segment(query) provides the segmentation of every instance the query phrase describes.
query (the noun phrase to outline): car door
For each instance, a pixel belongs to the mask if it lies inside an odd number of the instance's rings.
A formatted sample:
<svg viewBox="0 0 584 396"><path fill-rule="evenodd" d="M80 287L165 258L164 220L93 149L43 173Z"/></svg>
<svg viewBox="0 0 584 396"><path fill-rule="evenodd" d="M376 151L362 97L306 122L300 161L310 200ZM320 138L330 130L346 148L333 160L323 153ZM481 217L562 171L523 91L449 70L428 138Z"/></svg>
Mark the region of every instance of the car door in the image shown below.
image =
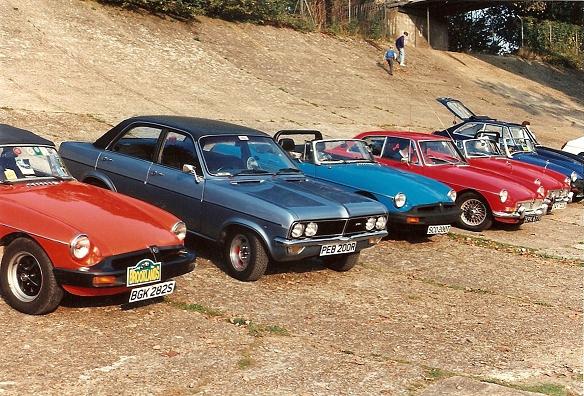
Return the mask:
<svg viewBox="0 0 584 396"><path fill-rule="evenodd" d="M118 192L146 200L144 196L145 192L144 185L150 167L162 132L162 128L156 126L132 124L122 133L120 137L110 144L106 150L100 154L96 164L96 169L106 175L112 182Z"/></svg>
<svg viewBox="0 0 584 396"><path fill-rule="evenodd" d="M182 132L167 130L161 141L160 149L155 161L149 169L146 184L150 191L151 203L174 214L185 222L189 230L196 232L200 231L202 203L205 185L201 164L192 136ZM191 166L195 173L183 169L185 165Z"/></svg>
<svg viewBox="0 0 584 396"><path fill-rule="evenodd" d="M419 170L420 160L415 143L411 139L393 136L388 136L385 141L381 155L381 157L385 164L404 170L418 172ZM416 169L412 169L415 165Z"/></svg>

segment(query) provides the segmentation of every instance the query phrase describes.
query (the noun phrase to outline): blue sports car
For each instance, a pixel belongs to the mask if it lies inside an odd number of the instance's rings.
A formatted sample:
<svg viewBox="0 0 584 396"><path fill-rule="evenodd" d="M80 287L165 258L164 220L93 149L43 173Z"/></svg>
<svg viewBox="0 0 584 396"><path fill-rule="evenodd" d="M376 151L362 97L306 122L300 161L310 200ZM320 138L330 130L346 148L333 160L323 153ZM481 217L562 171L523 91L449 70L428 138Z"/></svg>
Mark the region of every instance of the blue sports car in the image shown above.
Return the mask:
<svg viewBox="0 0 584 396"><path fill-rule="evenodd" d="M164 116L144 116L126 119L93 143L65 142L60 147L60 152L68 169L79 180L141 199L160 207L183 219L191 234L220 243L228 272L239 280L256 280L264 273L270 260L276 262L318 257L328 266L339 271L346 271L356 264L361 250L377 243L386 235L386 208L378 202L308 178L299 170L282 149L269 135L253 129L217 121L186 117Z"/></svg>
<svg viewBox="0 0 584 396"><path fill-rule="evenodd" d="M456 205L456 192L444 184L432 179L409 172L385 167L375 162L369 147L364 141L356 139L324 139L319 131L299 130L287 130L276 133L275 138L296 162L305 174L315 179L334 183L343 189L373 198L386 206L389 213L388 221L391 227L421 231L429 235L447 233L451 224L458 220L460 212ZM296 137L300 145L291 137Z"/></svg>
<svg viewBox="0 0 584 396"><path fill-rule="evenodd" d="M584 160L574 155L540 145L531 131L524 125L497 120L486 116L477 116L459 101L451 98L438 98L437 100L463 122L442 131L437 131L433 134L452 138L454 140L465 140L483 136L491 139L499 144L502 152L510 158L557 171L563 174L571 179L572 194L572 201L576 202L584 199Z"/></svg>

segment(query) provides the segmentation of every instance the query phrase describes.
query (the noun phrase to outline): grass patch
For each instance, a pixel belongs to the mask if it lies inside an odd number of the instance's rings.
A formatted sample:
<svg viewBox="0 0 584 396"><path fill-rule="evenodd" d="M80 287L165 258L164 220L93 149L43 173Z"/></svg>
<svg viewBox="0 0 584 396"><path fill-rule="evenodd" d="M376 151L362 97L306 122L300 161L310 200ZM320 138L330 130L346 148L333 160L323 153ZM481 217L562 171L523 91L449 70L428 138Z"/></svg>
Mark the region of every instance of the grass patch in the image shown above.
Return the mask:
<svg viewBox="0 0 584 396"><path fill-rule="evenodd" d="M432 367L428 367L430 368L426 368L425 375L424 379L428 381L435 381L451 377L456 374L449 371L438 368Z"/></svg>
<svg viewBox="0 0 584 396"><path fill-rule="evenodd" d="M238 327L243 327L247 328L249 335L256 337L260 337L266 335L264 334L269 334L283 336L288 336L290 335L287 329L277 325L265 325L259 324L243 318L230 318L226 321Z"/></svg>
<svg viewBox="0 0 584 396"><path fill-rule="evenodd" d="M203 314L207 316L212 317L222 316L224 314L220 310L203 306L204 305L178 302L172 301L168 301L167 303L175 307L185 311L196 312Z"/></svg>
<svg viewBox="0 0 584 396"><path fill-rule="evenodd" d="M496 379L483 379L480 381L484 382L491 383L515 389L530 392L543 394L551 396L567 396L568 393L564 386L559 385L555 384L536 384L532 385L522 384L514 384L503 381Z"/></svg>
<svg viewBox="0 0 584 396"><path fill-rule="evenodd" d="M248 353L244 353L242 357L238 360L237 365L238 369L244 370L253 366L254 361Z"/></svg>

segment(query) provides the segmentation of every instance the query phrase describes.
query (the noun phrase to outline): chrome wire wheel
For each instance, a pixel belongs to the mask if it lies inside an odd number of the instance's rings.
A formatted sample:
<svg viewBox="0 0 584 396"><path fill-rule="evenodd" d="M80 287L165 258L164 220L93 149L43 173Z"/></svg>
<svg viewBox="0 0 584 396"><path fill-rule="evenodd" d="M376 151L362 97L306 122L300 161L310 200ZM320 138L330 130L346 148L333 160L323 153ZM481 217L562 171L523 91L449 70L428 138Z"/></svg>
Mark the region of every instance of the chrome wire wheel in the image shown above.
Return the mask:
<svg viewBox="0 0 584 396"><path fill-rule="evenodd" d="M247 237L241 234L238 234L232 239L229 251L229 257L232 265L235 270L240 271L244 271L248 266L250 261L251 255L251 247L250 242Z"/></svg>
<svg viewBox="0 0 584 396"><path fill-rule="evenodd" d="M474 198L470 198L472 199L465 200L460 207L462 212L461 215L461 220L467 225L475 227L481 225L487 218L488 210L485 204L481 200Z"/></svg>
<svg viewBox="0 0 584 396"><path fill-rule="evenodd" d="M15 255L8 264L7 272L8 278L8 283L11 291L17 299L25 303L33 301L39 296L42 288L42 282L43 276L42 269L36 257L26 252L22 252Z"/></svg>

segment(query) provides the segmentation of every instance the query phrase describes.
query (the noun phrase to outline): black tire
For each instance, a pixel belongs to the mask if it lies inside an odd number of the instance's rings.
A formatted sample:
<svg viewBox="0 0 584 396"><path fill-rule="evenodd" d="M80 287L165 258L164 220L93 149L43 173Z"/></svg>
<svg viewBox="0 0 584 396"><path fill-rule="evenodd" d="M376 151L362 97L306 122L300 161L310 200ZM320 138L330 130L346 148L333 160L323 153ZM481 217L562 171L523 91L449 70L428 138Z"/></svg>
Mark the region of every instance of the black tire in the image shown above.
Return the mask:
<svg viewBox="0 0 584 396"><path fill-rule="evenodd" d="M582 201L583 199L584 201L584 196L580 197L575 197L572 199L572 203L578 203Z"/></svg>
<svg viewBox="0 0 584 396"><path fill-rule="evenodd" d="M322 259L325 265L329 268L336 271L340 272L344 272L348 271L354 267L358 262L360 256L360 252L356 252L358 253L354 253L336 256L323 257Z"/></svg>
<svg viewBox="0 0 584 396"><path fill-rule="evenodd" d="M34 315L42 315L53 311L59 306L65 291L58 285L53 272L53 264L43 249L35 242L27 238L17 238L5 248L0 267L0 290L5 301L13 308L24 313Z"/></svg>
<svg viewBox="0 0 584 396"><path fill-rule="evenodd" d="M461 209L461 214L459 219L457 222L457 226L463 229L477 232L485 230L491 227L493 223L493 218L491 210L488 204L483 197L476 193L472 192L466 192L459 196L456 201L458 208Z"/></svg>
<svg viewBox="0 0 584 396"><path fill-rule="evenodd" d="M266 271L269 261L269 257L263 243L255 233L248 230L241 229L230 233L226 239L224 246L224 257L228 273L233 277L242 281L254 281L260 278Z"/></svg>

